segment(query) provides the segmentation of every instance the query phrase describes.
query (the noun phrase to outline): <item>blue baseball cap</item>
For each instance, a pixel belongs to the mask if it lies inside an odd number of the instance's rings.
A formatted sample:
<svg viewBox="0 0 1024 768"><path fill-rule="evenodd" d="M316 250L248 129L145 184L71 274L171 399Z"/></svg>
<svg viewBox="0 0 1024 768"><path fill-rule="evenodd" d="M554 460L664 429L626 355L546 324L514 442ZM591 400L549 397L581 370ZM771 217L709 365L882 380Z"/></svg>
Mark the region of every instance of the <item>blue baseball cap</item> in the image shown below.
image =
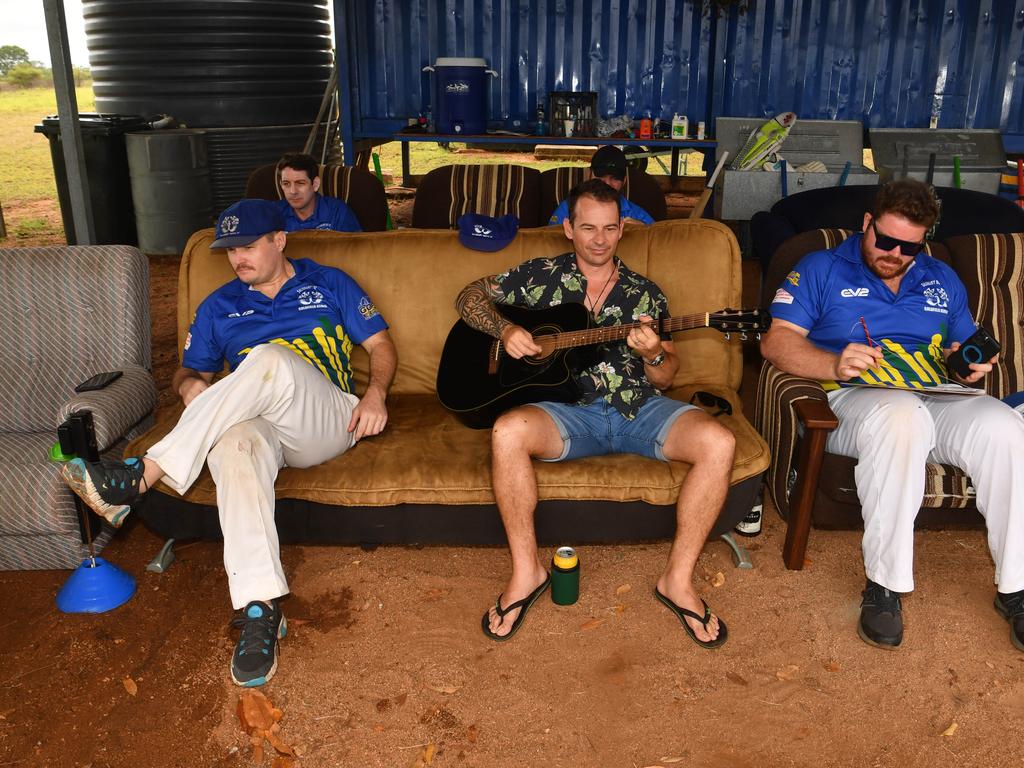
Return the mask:
<svg viewBox="0 0 1024 768"><path fill-rule="evenodd" d="M272 232L283 231L285 227L284 218L276 203L260 199L243 199L225 209L218 218L216 229L218 237L211 244L210 248L227 248L248 245L262 236Z"/></svg>
<svg viewBox="0 0 1024 768"><path fill-rule="evenodd" d="M460 217L457 222L459 233L459 242L466 247L481 251L493 252L505 248L516 236L518 229L518 220L516 216L511 214L496 218L474 213L467 213Z"/></svg>

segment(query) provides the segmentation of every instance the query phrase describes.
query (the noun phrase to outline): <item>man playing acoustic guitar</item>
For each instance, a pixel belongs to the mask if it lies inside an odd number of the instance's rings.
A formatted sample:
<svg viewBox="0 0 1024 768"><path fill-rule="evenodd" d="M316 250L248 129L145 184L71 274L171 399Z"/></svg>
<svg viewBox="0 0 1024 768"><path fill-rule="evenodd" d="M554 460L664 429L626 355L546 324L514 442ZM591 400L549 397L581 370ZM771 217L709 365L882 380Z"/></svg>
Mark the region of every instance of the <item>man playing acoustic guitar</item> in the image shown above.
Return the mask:
<svg viewBox="0 0 1024 768"><path fill-rule="evenodd" d="M677 500L677 528L666 569L656 584L655 596L676 614L690 637L702 647L715 648L727 641L727 627L695 592L692 580L695 563L727 494L736 442L730 430L696 407L660 395L670 385L679 364L673 343L655 330L651 316L669 316L667 301L657 285L630 270L615 255L623 229L618 192L596 178L579 185L569 196L569 218L562 224L574 250L552 259L533 259L503 274L483 278L465 287L456 301L460 316L469 326L500 339L511 358L538 355L542 351L526 329L512 323L497 310L496 303L539 309L575 301L588 307L596 327L641 322L623 341L598 346L598 361L575 375L583 395L578 403L540 402L511 409L499 416L492 429L492 472L494 492L510 546L512 574L504 591L482 620L483 631L492 639L505 640L517 631L530 607L549 585L551 579L538 555L534 526L537 486L532 460L556 461L610 453L633 453L663 461L676 460L691 464Z"/></svg>

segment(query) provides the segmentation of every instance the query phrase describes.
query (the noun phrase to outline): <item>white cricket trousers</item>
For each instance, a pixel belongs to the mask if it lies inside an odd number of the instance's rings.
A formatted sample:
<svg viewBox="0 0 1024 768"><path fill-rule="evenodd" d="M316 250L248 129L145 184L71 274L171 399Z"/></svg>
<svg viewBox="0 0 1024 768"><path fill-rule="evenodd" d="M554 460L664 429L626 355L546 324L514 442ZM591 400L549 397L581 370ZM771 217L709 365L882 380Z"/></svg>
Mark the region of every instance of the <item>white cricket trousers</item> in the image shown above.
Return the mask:
<svg viewBox="0 0 1024 768"><path fill-rule="evenodd" d="M188 405L175 428L145 454L167 474L162 480L181 494L190 487L207 462L217 489L217 503L224 540L224 559L233 607L238 610L253 600L268 600L288 593L288 587L280 561L278 536L274 516L274 483L281 466L310 467L335 457L353 445L353 435L346 430L358 398L342 391L313 366L288 349L273 343L255 347L232 373L206 389Z"/></svg>
<svg viewBox="0 0 1024 768"><path fill-rule="evenodd" d="M987 396L951 396L941 399L917 396L911 392L862 388L847 388L829 392L829 403L841 422L828 438L827 451L857 459L855 478L865 526L862 547L867 578L895 592L913 591L913 527L925 491L925 464L929 461L957 466L969 475L976 490L977 507L986 520L988 544L995 566L995 581L999 591L1007 593L1024 589L1024 418L1001 401Z"/></svg>

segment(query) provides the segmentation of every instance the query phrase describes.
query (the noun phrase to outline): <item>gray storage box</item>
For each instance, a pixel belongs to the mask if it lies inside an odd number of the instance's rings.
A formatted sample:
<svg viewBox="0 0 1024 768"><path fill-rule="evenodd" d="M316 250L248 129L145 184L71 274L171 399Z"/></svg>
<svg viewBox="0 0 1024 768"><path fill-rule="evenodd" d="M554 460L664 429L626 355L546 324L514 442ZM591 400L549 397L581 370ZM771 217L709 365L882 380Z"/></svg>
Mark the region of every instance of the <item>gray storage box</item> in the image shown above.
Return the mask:
<svg viewBox="0 0 1024 768"><path fill-rule="evenodd" d="M894 178L898 179L907 177L926 181L930 155L935 154L935 167L931 183L935 186L954 187L954 156L960 156L961 187L997 195L1001 174L1005 167L1006 157L999 131L995 129L961 130L901 129L870 129L869 136L874 164L883 183Z"/></svg>
<svg viewBox="0 0 1024 768"><path fill-rule="evenodd" d="M798 119L778 152L794 167L813 160L820 160L828 168L826 173L808 173L788 172L787 177L788 194L794 194L805 190L837 186L845 164L849 160L851 166L846 185L878 184L878 176L863 165L863 127L859 121L805 120ZM741 171L724 169L716 183L714 211L717 219L748 220L758 211L767 210L782 197L781 173L758 170ZM765 118L718 117L716 121L717 151L727 150L730 154L727 164L731 165L751 133L765 123Z"/></svg>

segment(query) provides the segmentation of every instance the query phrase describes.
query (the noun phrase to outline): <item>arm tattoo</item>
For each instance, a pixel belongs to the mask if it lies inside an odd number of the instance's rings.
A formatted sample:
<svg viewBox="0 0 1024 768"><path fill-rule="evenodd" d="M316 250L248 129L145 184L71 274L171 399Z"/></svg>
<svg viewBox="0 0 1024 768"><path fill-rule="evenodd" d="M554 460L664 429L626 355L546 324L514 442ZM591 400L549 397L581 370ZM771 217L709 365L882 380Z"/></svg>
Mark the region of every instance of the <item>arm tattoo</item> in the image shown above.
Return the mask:
<svg viewBox="0 0 1024 768"><path fill-rule="evenodd" d="M472 282L462 290L456 300L456 308L461 318L470 326L499 339L503 331L512 323L499 313L494 304L502 296L492 276Z"/></svg>

